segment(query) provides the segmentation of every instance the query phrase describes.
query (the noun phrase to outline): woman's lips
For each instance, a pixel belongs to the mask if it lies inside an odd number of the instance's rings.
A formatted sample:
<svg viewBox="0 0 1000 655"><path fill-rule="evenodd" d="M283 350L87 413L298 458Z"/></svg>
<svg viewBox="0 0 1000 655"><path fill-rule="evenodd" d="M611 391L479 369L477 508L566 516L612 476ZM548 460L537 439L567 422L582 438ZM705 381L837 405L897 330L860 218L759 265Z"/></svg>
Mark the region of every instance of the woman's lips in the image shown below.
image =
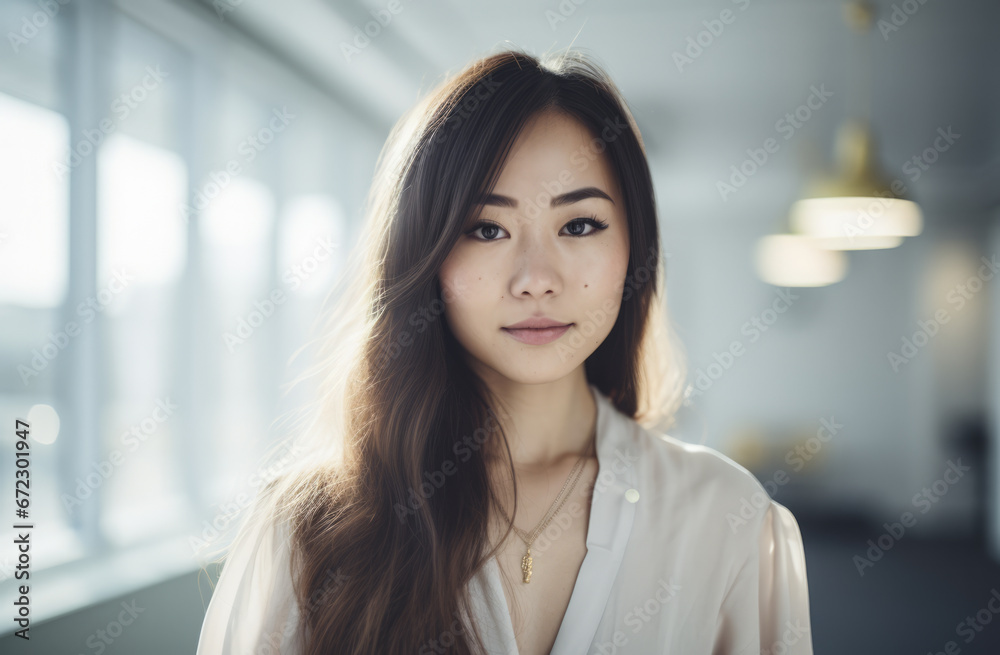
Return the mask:
<svg viewBox="0 0 1000 655"><path fill-rule="evenodd" d="M554 341L563 335L573 324L563 326L543 328L522 328L518 329L502 328L502 330L513 338L524 343L532 345L543 345Z"/></svg>

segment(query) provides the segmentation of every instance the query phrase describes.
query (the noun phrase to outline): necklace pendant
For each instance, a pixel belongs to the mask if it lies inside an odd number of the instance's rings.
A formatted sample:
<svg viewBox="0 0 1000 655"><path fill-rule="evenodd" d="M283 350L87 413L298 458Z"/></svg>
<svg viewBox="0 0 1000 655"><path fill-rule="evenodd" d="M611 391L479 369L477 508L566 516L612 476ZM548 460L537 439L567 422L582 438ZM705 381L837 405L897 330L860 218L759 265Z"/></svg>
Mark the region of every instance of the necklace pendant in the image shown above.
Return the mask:
<svg viewBox="0 0 1000 655"><path fill-rule="evenodd" d="M523 575L523 583L529 583L532 571L532 564L533 560L530 553L530 547L522 559L521 567Z"/></svg>

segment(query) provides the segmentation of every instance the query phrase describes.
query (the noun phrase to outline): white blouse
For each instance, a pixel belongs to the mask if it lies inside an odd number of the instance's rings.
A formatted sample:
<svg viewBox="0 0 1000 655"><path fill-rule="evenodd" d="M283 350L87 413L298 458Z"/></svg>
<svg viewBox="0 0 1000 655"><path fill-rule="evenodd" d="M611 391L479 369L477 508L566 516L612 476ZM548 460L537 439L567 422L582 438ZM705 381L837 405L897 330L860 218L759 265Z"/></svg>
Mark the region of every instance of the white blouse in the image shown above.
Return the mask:
<svg viewBox="0 0 1000 655"><path fill-rule="evenodd" d="M591 385L597 406L597 454L600 470L594 486L584 559L550 655L650 655L658 653L720 655L813 655L805 558L798 525L790 510L770 499L760 482L746 469L714 449L651 433L615 408L611 401ZM291 587L288 531L278 524L261 532L240 534L230 550L202 626L197 655L301 655L303 649L297 629L298 609ZM495 557L470 580L473 610L491 654L518 655L517 646ZM429 645L420 652L439 652Z"/></svg>

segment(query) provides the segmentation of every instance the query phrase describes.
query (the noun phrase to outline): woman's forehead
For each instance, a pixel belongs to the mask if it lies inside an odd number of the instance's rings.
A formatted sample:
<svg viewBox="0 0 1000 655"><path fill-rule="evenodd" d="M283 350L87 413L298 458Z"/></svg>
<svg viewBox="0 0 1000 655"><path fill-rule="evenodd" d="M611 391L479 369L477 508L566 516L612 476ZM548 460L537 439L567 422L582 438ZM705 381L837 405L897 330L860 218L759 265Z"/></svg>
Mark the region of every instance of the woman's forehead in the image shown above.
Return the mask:
<svg viewBox="0 0 1000 655"><path fill-rule="evenodd" d="M603 191L618 205L616 177L604 151L604 145L578 120L562 112L547 111L530 120L514 143L497 180L493 193L515 199L521 202L536 198L540 193L555 196L578 189L592 187Z"/></svg>

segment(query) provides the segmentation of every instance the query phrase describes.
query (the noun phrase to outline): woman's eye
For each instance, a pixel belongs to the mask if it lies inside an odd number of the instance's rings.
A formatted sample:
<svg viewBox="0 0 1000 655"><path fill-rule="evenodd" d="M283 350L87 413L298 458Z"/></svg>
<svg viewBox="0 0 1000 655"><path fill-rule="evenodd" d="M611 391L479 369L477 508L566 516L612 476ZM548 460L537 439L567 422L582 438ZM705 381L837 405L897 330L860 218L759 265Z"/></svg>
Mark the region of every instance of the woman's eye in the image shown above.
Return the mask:
<svg viewBox="0 0 1000 655"><path fill-rule="evenodd" d="M577 218L567 223L566 228L569 232L569 236L588 236L598 230L602 230L607 227L607 223L599 220L594 217ZM590 226L590 230L586 229Z"/></svg>
<svg viewBox="0 0 1000 655"><path fill-rule="evenodd" d="M497 240L498 233L505 232L499 225L492 223L484 222L480 222L471 230L470 230L468 234L473 235L482 230L482 236L476 237L480 240L487 241Z"/></svg>

